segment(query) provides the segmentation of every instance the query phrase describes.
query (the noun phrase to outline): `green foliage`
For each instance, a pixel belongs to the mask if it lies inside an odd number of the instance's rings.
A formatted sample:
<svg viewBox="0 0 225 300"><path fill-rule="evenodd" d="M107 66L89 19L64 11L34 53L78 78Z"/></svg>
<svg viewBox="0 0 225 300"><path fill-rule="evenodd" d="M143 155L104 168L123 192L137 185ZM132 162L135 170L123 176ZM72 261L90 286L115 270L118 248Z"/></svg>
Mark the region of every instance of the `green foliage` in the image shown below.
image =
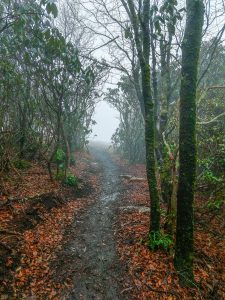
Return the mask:
<svg viewBox="0 0 225 300"><path fill-rule="evenodd" d="M203 178L206 182L210 183L214 183L221 182L222 180L222 179L214 175L212 171L211 170L207 170L203 176Z"/></svg>
<svg viewBox="0 0 225 300"><path fill-rule="evenodd" d="M203 74L205 69L209 64L209 69L205 76L201 77L200 86L201 90L198 96L197 109L198 121L200 122L197 127L198 131L197 142L198 140L198 165L197 174L198 186L204 188L203 192L207 194L212 193L216 196L215 199L221 196L216 194L223 189L223 182L225 182L224 174L225 164L225 144L224 133L225 127L224 116L212 121L216 117L224 113L225 109L224 94L224 88L213 88L216 87L220 87L224 86L225 66L224 62L225 60L225 48L222 43L218 45L213 56L213 58L210 64L206 57L211 57L212 53L212 46L215 42L214 38L213 40L203 42L201 53L201 63L199 66L199 74Z"/></svg>
<svg viewBox="0 0 225 300"><path fill-rule="evenodd" d="M153 5L151 6L150 15L152 19L153 23L155 27L155 32L154 37L158 37L156 35L163 36L162 32L162 28L166 25L169 32L175 35L176 25L178 21L178 20L182 20L183 16L183 12L185 11L185 8L178 9L177 7L178 5L178 1L174 0L165 0L159 10L159 5Z"/></svg>
<svg viewBox="0 0 225 300"><path fill-rule="evenodd" d="M217 210L221 209L221 207L225 204L225 200L215 200L211 201L208 201L206 205L206 207L212 210Z"/></svg>
<svg viewBox="0 0 225 300"><path fill-rule="evenodd" d="M71 174L68 174L64 182L66 185L74 187L78 187L78 178L75 176Z"/></svg>
<svg viewBox="0 0 225 300"><path fill-rule="evenodd" d="M65 170L63 169L61 169L57 172L59 173L55 175L55 179L61 181L65 184L71 187L76 187L77 189L78 185L78 178L72 174L70 172L65 178Z"/></svg>
<svg viewBox="0 0 225 300"><path fill-rule="evenodd" d="M52 152L58 142L62 149L58 149L53 161L61 169L65 169L65 161L64 152L68 141L71 153L78 147L83 148L90 132L96 100L106 68L96 62L80 61L79 55L76 43L65 39L52 20L52 18L57 16L56 0L41 0L13 1L3 0L0 4L0 87L1 102L0 115L0 131L6 132L1 137L2 158L4 153L9 153L14 158L19 152L24 159L48 159L52 157ZM63 138L62 127L67 141ZM76 162L72 160L72 164Z"/></svg>
<svg viewBox="0 0 225 300"><path fill-rule="evenodd" d="M57 150L54 157L54 161L57 163L61 163L65 161L65 156L66 158L65 152L61 149L60 148L58 149Z"/></svg>
<svg viewBox="0 0 225 300"><path fill-rule="evenodd" d="M41 4L46 6L46 10L48 14L52 14L54 18L56 18L58 14L58 10L54 0L42 0L41 3Z"/></svg>
<svg viewBox="0 0 225 300"><path fill-rule="evenodd" d="M53 3L49 3L46 5L46 9L49 14L51 14L51 12L54 17L55 18L56 18L58 14L58 10L56 5Z"/></svg>
<svg viewBox="0 0 225 300"><path fill-rule="evenodd" d="M208 186L208 190L217 189L216 187L223 184L224 180L224 171L225 163L224 158L225 152L223 147L223 143L221 140L222 136L220 131L216 131L215 135L210 139L200 140L199 147L200 149L199 154L200 158L198 160L198 174L199 172L198 180L200 184Z"/></svg>
<svg viewBox="0 0 225 300"><path fill-rule="evenodd" d="M19 159L17 160L16 160L13 162L14 166L18 169L24 170L29 168L31 167L31 163L28 161L20 159Z"/></svg>
<svg viewBox="0 0 225 300"><path fill-rule="evenodd" d="M150 232L148 239L147 244L150 249L154 251L158 249L161 249L171 253L173 249L173 241L170 235L166 234L162 232L152 232L151 234Z"/></svg>
<svg viewBox="0 0 225 300"><path fill-rule="evenodd" d="M160 208L160 214L162 217L166 217L167 215L167 210L163 208Z"/></svg>

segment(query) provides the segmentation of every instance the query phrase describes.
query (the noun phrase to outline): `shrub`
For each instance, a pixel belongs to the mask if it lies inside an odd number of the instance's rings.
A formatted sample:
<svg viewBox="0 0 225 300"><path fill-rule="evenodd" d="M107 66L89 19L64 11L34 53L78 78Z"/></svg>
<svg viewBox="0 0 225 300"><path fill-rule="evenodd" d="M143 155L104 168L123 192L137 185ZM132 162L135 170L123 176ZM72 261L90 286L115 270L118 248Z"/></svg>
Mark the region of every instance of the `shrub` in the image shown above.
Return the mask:
<svg viewBox="0 0 225 300"><path fill-rule="evenodd" d="M207 170L204 175L203 178L206 182L213 184L217 183L222 181L222 179L214 175L214 174L211 170Z"/></svg>
<svg viewBox="0 0 225 300"><path fill-rule="evenodd" d="M150 249L154 251L154 250L161 249L172 253L173 241L170 235L160 232L156 233L150 233L148 239L147 244Z"/></svg>
<svg viewBox="0 0 225 300"><path fill-rule="evenodd" d="M54 161L57 163L61 163L65 161L65 156L66 158L65 152L61 149L60 148L58 149L57 150L54 156Z"/></svg>
<svg viewBox="0 0 225 300"><path fill-rule="evenodd" d="M215 200L213 201L208 201L206 206L207 206L208 209L217 210L221 209L222 205L223 205L225 204L225 200Z"/></svg>
<svg viewBox="0 0 225 300"><path fill-rule="evenodd" d="M68 174L64 182L66 185L76 187L78 186L78 178L75 176L71 174Z"/></svg>

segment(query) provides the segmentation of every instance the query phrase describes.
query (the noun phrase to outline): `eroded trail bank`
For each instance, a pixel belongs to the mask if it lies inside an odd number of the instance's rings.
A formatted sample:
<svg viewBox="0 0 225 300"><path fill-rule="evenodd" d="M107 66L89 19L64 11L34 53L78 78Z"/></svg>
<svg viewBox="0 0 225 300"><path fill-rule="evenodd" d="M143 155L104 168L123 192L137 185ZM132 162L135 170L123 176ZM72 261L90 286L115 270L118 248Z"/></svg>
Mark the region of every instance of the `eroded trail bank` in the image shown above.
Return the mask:
<svg viewBox="0 0 225 300"><path fill-rule="evenodd" d="M57 270L58 260L57 254L63 249L70 237L66 233L77 218L87 211L88 207L92 205L99 195L101 188L100 180L99 176L101 172L93 173L91 167L93 160L91 156L87 153L76 152L75 156L77 160L76 166L70 167L70 172L79 177L79 187L77 188L67 186L60 181L51 181L46 168L40 165L36 162L31 163L30 169L20 170L20 179L17 173L10 173L10 180L5 180L5 186L7 189L7 195L3 197L0 196L0 222L1 226L0 235L0 254L1 259L0 272L0 300L13 299L30 299L37 300L47 299L62 300L61 293L65 290L70 290L73 285L69 271L63 261ZM65 273L69 276L60 277L60 275Z"/></svg>
<svg viewBox="0 0 225 300"><path fill-rule="evenodd" d="M92 172L99 172L101 169L102 183L102 191L98 199L88 209L85 213L77 217L69 231L69 241L59 256L60 260L58 265L62 267L62 273L65 272L65 277L70 271L74 287L72 290L63 295L66 299L72 299L76 300L85 299L106 300L126 299L126 297L121 295L121 285L123 268L121 266L116 254L116 247L114 233L114 225L116 218L117 204L119 200L120 181L118 168L111 158L105 147L100 145L90 147L90 151L96 162L92 164Z"/></svg>

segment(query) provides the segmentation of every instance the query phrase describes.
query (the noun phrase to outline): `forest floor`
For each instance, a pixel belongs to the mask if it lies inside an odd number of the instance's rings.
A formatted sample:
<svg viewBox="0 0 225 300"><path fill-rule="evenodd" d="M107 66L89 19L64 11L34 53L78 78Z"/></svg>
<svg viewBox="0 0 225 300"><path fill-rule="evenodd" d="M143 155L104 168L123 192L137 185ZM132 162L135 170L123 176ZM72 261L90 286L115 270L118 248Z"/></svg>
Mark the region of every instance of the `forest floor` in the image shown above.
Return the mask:
<svg viewBox="0 0 225 300"><path fill-rule="evenodd" d="M149 200L146 180L138 181L131 181L119 175L124 174L146 178L144 165L130 165L123 160L111 155L102 145L90 146L90 153L76 153L77 164L70 170L80 178L79 189L69 188L56 181L51 183L44 167L34 163L31 169L21 171L19 180L16 172L3 184L7 195L0 196L0 253L1 257L0 276L0 299L37 300L47 299L62 300L89 300L164 299L225 299L225 248L224 209L207 206L204 199L196 200L195 233L195 288L184 288L179 285L178 277L173 267L173 248L169 253L162 250L150 251L145 243L149 225ZM162 215L165 216L165 207L162 206Z"/></svg>
<svg viewBox="0 0 225 300"><path fill-rule="evenodd" d="M194 271L195 282L193 287L185 288L180 285L176 270L174 269L173 262L174 251L173 246L168 253L162 250L150 251L147 246L146 239L148 233L150 220L149 215L149 198L147 181L140 181L134 182L127 180L123 180L123 194L121 195L120 210L118 215L117 238L117 251L120 257L122 263L126 265L129 276L125 278L124 284L127 285L132 299L138 299L142 300L155 299L182 299L221 300L225 299L225 206L217 207L213 205L205 199L197 196L195 202L195 248ZM145 166L142 164L130 165L121 159L116 158L117 164L121 166L126 173L138 178L142 177L146 178ZM161 228L163 229L165 222L166 210L166 206L161 203Z"/></svg>
<svg viewBox="0 0 225 300"><path fill-rule="evenodd" d="M85 211L98 197L101 189L100 187L99 176L92 167L93 159L88 153L76 153L77 165L71 168L71 172L79 177L79 185L78 189L66 186L57 181L51 181L45 166L43 166L33 163L31 168L24 170L10 173L8 177L2 184L4 188L4 194L0 196L0 255L1 259L0 270L0 299L63 299L58 297L61 291L72 288L72 281L68 275L63 281L56 280L58 275L55 263L57 259L57 254L66 242L65 232L76 219L77 215L82 215ZM60 271L63 274L63 264Z"/></svg>

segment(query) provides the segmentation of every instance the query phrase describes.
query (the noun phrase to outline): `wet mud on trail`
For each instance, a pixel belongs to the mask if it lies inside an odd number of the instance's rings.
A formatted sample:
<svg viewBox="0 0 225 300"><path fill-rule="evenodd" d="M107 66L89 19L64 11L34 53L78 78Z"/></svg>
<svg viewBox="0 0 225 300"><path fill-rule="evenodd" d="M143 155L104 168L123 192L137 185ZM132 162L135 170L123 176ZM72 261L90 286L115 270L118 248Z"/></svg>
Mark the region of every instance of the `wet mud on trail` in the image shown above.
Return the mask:
<svg viewBox="0 0 225 300"><path fill-rule="evenodd" d="M96 162L95 165L100 167L102 175L101 181L102 187L101 194L94 204L90 206L84 214L76 218L70 230L69 242L65 246L61 257L60 257L62 272L66 274L68 266L72 275L73 289L65 297L65 299L82 300L88 300L92 299L99 300L117 300L128 299L126 296L121 294L121 282L124 274L116 253L116 244L114 234L114 229L119 201L120 180L119 173L119 169L113 161L105 146L99 145L94 145L90 147L90 151Z"/></svg>

